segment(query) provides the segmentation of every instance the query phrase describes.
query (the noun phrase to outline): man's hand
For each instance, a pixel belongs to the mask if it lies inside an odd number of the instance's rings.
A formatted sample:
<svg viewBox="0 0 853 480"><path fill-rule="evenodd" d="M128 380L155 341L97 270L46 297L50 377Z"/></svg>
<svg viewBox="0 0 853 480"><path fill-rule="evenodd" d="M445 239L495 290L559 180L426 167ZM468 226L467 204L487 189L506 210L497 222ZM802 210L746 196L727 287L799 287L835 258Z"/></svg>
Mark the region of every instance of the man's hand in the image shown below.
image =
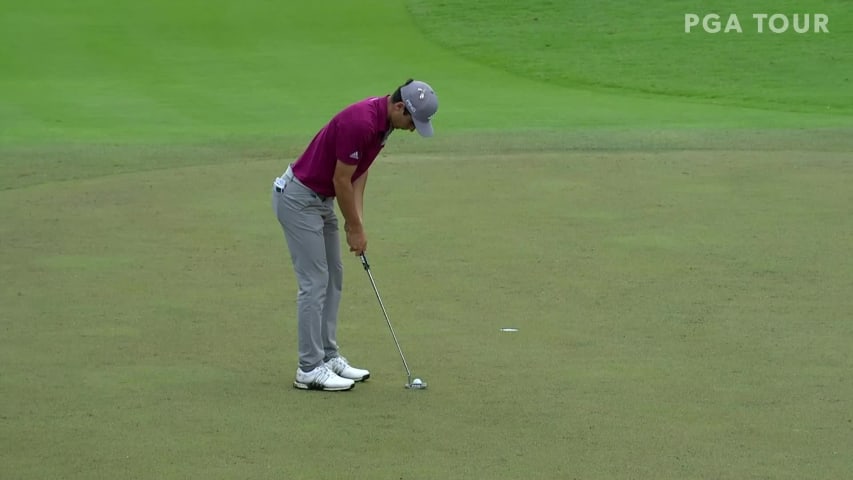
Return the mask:
<svg viewBox="0 0 853 480"><path fill-rule="evenodd" d="M361 255L366 251L367 243L366 235L362 226L354 227L350 227L349 225L345 225L346 239L351 251L356 255Z"/></svg>

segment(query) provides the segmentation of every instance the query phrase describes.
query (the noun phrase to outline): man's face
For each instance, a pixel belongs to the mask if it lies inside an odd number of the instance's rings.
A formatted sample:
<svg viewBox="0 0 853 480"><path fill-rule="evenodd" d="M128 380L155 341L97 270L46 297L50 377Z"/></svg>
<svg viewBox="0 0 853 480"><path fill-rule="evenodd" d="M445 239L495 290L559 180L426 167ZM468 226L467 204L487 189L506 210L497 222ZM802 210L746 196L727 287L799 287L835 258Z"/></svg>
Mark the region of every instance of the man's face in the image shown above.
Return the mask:
<svg viewBox="0 0 853 480"><path fill-rule="evenodd" d="M406 109L404 102L397 102L392 105L391 113L390 114L392 127L395 129L400 129L414 131L415 127L412 117Z"/></svg>

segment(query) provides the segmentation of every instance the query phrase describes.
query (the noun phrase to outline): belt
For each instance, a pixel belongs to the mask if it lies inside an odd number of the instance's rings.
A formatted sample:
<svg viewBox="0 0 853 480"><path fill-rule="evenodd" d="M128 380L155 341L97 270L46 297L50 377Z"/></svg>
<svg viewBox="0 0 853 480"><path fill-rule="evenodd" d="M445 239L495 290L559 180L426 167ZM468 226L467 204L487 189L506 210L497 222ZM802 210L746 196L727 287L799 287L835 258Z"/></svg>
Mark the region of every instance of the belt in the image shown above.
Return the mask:
<svg viewBox="0 0 853 480"><path fill-rule="evenodd" d="M287 169L284 173L280 178L284 179L288 181L293 181L295 177L294 176L292 170L292 165L289 165ZM277 193L281 193L284 189L276 184L274 184L274 188ZM296 181L301 184L297 179Z"/></svg>
<svg viewBox="0 0 853 480"><path fill-rule="evenodd" d="M293 175L292 168L289 166L285 173L280 177L290 181L294 181L304 187L310 191L318 198L323 201L325 201L331 197L318 194L308 187L303 184L300 180ZM281 193L284 189L276 185L275 184L274 188L277 193Z"/></svg>

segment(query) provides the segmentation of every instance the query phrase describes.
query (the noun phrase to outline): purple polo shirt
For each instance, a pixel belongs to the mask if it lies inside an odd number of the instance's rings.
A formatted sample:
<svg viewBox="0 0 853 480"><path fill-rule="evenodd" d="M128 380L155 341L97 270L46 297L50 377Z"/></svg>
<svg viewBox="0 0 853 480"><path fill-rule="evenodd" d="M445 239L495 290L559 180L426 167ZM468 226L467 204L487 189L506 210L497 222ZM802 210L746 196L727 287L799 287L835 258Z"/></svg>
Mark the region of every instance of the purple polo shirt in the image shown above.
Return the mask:
<svg viewBox="0 0 853 480"><path fill-rule="evenodd" d="M293 173L301 182L318 194L329 197L335 195L333 177L336 165L338 160L350 165L357 165L352 182L364 174L383 148L390 130L390 123L388 119L388 96L368 98L347 107L336 115L318 132L299 159L292 166Z"/></svg>

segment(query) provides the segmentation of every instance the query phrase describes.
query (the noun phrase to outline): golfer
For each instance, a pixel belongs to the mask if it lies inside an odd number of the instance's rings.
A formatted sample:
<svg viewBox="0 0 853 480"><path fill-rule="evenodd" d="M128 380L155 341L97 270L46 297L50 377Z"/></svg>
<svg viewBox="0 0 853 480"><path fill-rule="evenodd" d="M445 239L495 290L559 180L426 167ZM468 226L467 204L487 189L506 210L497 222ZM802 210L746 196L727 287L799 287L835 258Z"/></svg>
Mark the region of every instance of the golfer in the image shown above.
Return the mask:
<svg viewBox="0 0 853 480"><path fill-rule="evenodd" d="M437 95L427 83L410 79L390 95L368 98L347 107L334 116L316 135L301 156L274 181L272 205L285 236L297 282L298 357L299 361L294 384L295 388L340 391L353 389L355 383L369 378L370 371L354 367L340 354L336 336L339 306L342 290L343 272L338 224L334 203L335 198L344 220L344 228L350 252L359 255L367 250L367 238L363 221L363 199L369 169L393 130L417 131L426 138L433 135L431 119L438 109Z"/></svg>

